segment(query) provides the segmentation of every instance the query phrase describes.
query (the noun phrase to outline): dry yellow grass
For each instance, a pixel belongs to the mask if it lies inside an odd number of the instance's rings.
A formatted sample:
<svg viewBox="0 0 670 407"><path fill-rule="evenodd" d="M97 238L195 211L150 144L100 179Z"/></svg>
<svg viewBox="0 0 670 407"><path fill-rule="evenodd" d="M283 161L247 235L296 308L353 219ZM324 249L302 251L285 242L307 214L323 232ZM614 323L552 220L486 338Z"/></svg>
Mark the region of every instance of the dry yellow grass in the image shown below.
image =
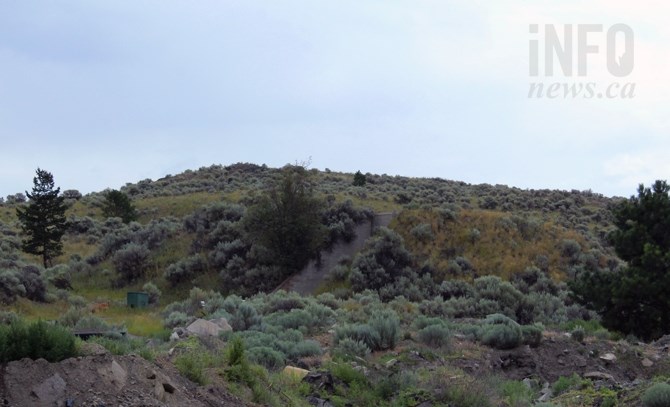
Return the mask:
<svg viewBox="0 0 670 407"><path fill-rule="evenodd" d="M577 241L584 249L588 248L584 238L577 232L563 228L548 220L538 220L537 231L530 236L525 236L515 227L510 227L506 219L512 215L503 212L482 210L461 210L455 220L445 222L437 211L419 210L409 210L401 213L392 225L403 237L410 251L417 254L420 262L428 261L439 270L445 271L450 260L457 256L461 256L469 260L479 275L496 275L506 279L534 264L539 255L547 256L550 276L557 280L564 280L565 259L561 257L560 245L563 240L570 239ZM429 224L434 238L422 242L410 233L412 228L422 223ZM479 232L478 237L473 237L474 228Z"/></svg>

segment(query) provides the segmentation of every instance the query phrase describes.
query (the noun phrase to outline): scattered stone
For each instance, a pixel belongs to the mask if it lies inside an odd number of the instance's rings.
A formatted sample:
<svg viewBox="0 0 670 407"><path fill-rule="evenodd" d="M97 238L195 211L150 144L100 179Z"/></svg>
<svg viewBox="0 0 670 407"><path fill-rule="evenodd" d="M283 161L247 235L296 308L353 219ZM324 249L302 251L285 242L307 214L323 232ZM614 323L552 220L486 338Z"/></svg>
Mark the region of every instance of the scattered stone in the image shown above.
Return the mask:
<svg viewBox="0 0 670 407"><path fill-rule="evenodd" d="M212 322L202 319L197 319L187 327L186 330L191 333L200 336L217 336L224 330L216 324Z"/></svg>
<svg viewBox="0 0 670 407"><path fill-rule="evenodd" d="M330 393L334 392L334 380L330 372L311 372L303 378L303 381L310 384L319 390L324 390Z"/></svg>
<svg viewBox="0 0 670 407"><path fill-rule="evenodd" d="M599 359L603 360L607 362L613 362L617 360L616 356L612 353L607 353L599 357L601 358Z"/></svg>
<svg viewBox="0 0 670 407"><path fill-rule="evenodd" d="M641 362L644 367L652 367L654 364L655 363L650 360L651 359L645 358Z"/></svg>
<svg viewBox="0 0 670 407"><path fill-rule="evenodd" d="M66 387L66 382L57 372L39 384L32 388L32 394L39 399L38 405L52 405L56 402L64 398Z"/></svg>
<svg viewBox="0 0 670 407"><path fill-rule="evenodd" d="M584 358L579 357L577 358L576 359L576 363L575 363L577 367L586 367L588 364L586 359Z"/></svg>
<svg viewBox="0 0 670 407"><path fill-rule="evenodd" d="M313 406L318 407L334 407L334 406L330 401L326 400L313 396L308 396L307 399L308 403Z"/></svg>
<svg viewBox="0 0 670 407"><path fill-rule="evenodd" d="M597 380L608 380L613 382L615 381L614 377L610 374L602 372L592 371L594 372L591 372L585 373L583 377L585 378Z"/></svg>
<svg viewBox="0 0 670 407"><path fill-rule="evenodd" d="M309 373L309 371L307 370L292 366L287 366L283 369L282 374L300 379L301 380L305 378Z"/></svg>

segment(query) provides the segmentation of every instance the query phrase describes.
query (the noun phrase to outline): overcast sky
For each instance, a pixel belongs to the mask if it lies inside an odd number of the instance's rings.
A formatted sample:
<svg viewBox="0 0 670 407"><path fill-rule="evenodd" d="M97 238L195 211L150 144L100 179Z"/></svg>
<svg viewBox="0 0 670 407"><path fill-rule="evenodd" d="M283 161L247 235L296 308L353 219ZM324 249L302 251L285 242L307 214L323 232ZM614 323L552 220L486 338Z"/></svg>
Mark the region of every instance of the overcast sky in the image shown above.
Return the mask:
<svg viewBox="0 0 670 407"><path fill-rule="evenodd" d="M51 170L59 187L89 192L210 165L249 162L278 166L312 157L312 168L435 177L478 183L503 184L525 188L589 189L609 195L632 195L638 183L670 178L670 3L665 0L528 1L524 0L457 1L439 0L238 1L214 0L51 1L2 0L0 10L0 196L31 189L35 168ZM624 23L634 31L634 72L624 77L613 76L606 68L607 34L589 34L588 43L600 47L588 55L586 77L568 76L557 70L553 76L529 76L529 40L544 44L544 26L550 23L562 37L567 23L574 24L574 67L578 58L577 24L602 24L605 31L615 23ZM634 98L528 98L530 83L595 83L600 93L611 83L635 83ZM530 34L530 24L539 24L540 34Z"/></svg>

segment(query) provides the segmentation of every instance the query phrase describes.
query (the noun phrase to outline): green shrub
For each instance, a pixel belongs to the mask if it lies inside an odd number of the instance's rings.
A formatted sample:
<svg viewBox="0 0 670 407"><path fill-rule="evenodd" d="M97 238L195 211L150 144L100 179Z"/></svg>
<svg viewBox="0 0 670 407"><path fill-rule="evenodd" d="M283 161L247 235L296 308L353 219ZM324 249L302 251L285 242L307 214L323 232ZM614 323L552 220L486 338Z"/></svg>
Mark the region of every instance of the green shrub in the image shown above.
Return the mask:
<svg viewBox="0 0 670 407"><path fill-rule="evenodd" d="M414 328L418 330L420 330L428 326L433 325L441 325L444 323L443 319L435 317L428 317L424 315L421 315L417 317L413 323Z"/></svg>
<svg viewBox="0 0 670 407"><path fill-rule="evenodd" d="M339 358L343 360L352 360L356 358L365 358L371 351L369 347L363 342L346 337L347 338L340 339L336 346L333 348L332 353L334 357Z"/></svg>
<svg viewBox="0 0 670 407"><path fill-rule="evenodd" d="M261 324L262 319L253 306L245 302L243 302L238 305L236 310L234 312L232 317L229 321L234 331L236 332L248 330L252 328Z"/></svg>
<svg viewBox="0 0 670 407"><path fill-rule="evenodd" d="M369 322L370 327L378 333L380 341L379 340L379 345L376 350L394 349L400 337L400 322L398 316L392 311L384 310L373 314Z"/></svg>
<svg viewBox="0 0 670 407"><path fill-rule="evenodd" d="M306 331L315 324L315 319L308 311L301 309L294 309L287 313L281 312L272 314L265 318L268 324L280 326L284 329L298 329L302 328Z"/></svg>
<svg viewBox="0 0 670 407"><path fill-rule="evenodd" d="M499 349L511 349L517 347L522 343L523 337L521 327L513 320L501 314L493 314L486 317L480 332L481 342L486 345Z"/></svg>
<svg viewBox="0 0 670 407"><path fill-rule="evenodd" d="M143 339L130 339L123 337L96 336L87 340L87 342L96 343L102 346L112 354L117 355L127 355L133 353L138 354L149 361L153 361L155 356L152 350L147 347Z"/></svg>
<svg viewBox="0 0 670 407"><path fill-rule="evenodd" d="M12 311L0 311L0 324L4 324L7 325L18 320L19 320L19 316L15 313Z"/></svg>
<svg viewBox="0 0 670 407"><path fill-rule="evenodd" d="M306 340L308 341L297 342L289 351L287 357L294 360L299 358L313 356L321 355L322 351L319 343L313 340Z"/></svg>
<svg viewBox="0 0 670 407"><path fill-rule="evenodd" d="M535 392L524 383L523 382L511 380L503 382L500 388L501 393L508 406L525 406L530 405L536 396Z"/></svg>
<svg viewBox="0 0 670 407"><path fill-rule="evenodd" d="M191 319L186 313L179 311L174 311L169 314L167 318L164 319L164 326L169 328L173 328L179 326L185 326Z"/></svg>
<svg viewBox="0 0 670 407"><path fill-rule="evenodd" d="M143 276L149 265L148 260L149 260L150 252L146 246L134 243L128 243L115 253L112 261L123 282L131 282Z"/></svg>
<svg viewBox="0 0 670 407"><path fill-rule="evenodd" d="M152 282L148 282L143 285L142 290L147 293L148 293L148 302L153 305L158 304L160 299L161 293L160 289L153 283Z"/></svg>
<svg viewBox="0 0 670 407"><path fill-rule="evenodd" d="M512 349L518 346L522 343L522 335L521 330L518 326L516 327L508 325L499 325L484 326L483 330L481 343L499 349Z"/></svg>
<svg viewBox="0 0 670 407"><path fill-rule="evenodd" d="M208 367L207 354L201 350L197 349L195 350L190 350L187 352L178 356L175 360L174 364L181 374L190 380L198 384L203 385L207 384L207 379L205 373L205 368Z"/></svg>
<svg viewBox="0 0 670 407"><path fill-rule="evenodd" d="M363 343L371 350L379 350L381 340L378 332L372 329L369 325L363 324L359 324L355 325L346 325L336 329L334 339L334 343L337 345L342 340L346 338Z"/></svg>
<svg viewBox="0 0 670 407"><path fill-rule="evenodd" d="M571 338L576 341L580 343L584 341L585 337L585 329L581 326L576 326L571 332Z"/></svg>
<svg viewBox="0 0 670 407"><path fill-rule="evenodd" d="M531 347L537 347L541 344L542 338L543 327L538 324L534 325L526 325L521 327L522 331L523 340L523 344L529 345Z"/></svg>
<svg viewBox="0 0 670 407"><path fill-rule="evenodd" d="M34 359L43 358L50 362L56 362L76 355L74 336L64 327L56 325L50 325L42 321L36 322L28 325L21 320L16 320L7 325L0 326L0 363L21 359L27 357Z"/></svg>
<svg viewBox="0 0 670 407"><path fill-rule="evenodd" d="M580 388L587 383L577 374L573 373L572 375L567 377L561 376L552 386L552 391L554 395L558 395L570 389Z"/></svg>
<svg viewBox="0 0 670 407"><path fill-rule="evenodd" d="M367 385L367 380L365 376L361 371L354 369L350 364L346 363L334 363L330 366L330 370L333 376L339 379L348 385L356 384L363 385Z"/></svg>
<svg viewBox="0 0 670 407"><path fill-rule="evenodd" d="M642 397L642 402L645 407L670 407L670 385L666 383L656 383L647 389Z"/></svg>
<svg viewBox="0 0 670 407"><path fill-rule="evenodd" d="M280 352L273 349L269 347L261 346L263 347L256 347L248 349L248 356L251 361L258 364L262 365L268 369L275 370L280 368L285 365L285 359L284 355Z"/></svg>
<svg viewBox="0 0 670 407"><path fill-rule="evenodd" d="M184 281L186 281L196 276L196 274L204 270L206 265L202 258L198 255L194 255L180 260L177 262L169 266L164 273L164 278L171 283L173 287Z"/></svg>
<svg viewBox="0 0 670 407"><path fill-rule="evenodd" d="M255 381L246 356L245 345L242 339L239 335L235 335L229 342L226 348L224 358L227 366L223 373L229 381L245 383L250 386L254 385Z"/></svg>
<svg viewBox="0 0 670 407"><path fill-rule="evenodd" d="M418 337L420 342L431 347L436 348L441 348L448 347L450 343L451 334L448 328L442 325L430 325L425 327L418 332Z"/></svg>

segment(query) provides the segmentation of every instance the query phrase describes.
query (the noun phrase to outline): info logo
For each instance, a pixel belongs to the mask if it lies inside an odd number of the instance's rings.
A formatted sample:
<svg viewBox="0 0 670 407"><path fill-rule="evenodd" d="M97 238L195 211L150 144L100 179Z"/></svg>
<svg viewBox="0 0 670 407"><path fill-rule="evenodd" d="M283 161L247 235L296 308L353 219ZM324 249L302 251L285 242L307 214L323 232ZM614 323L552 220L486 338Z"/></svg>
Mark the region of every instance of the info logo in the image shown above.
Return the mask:
<svg viewBox="0 0 670 407"><path fill-rule="evenodd" d="M531 78L552 78L559 74L567 80L563 82L530 82L528 98L585 98L629 99L634 97L635 84L615 82L601 84L595 81L584 81L590 74L589 67L595 64L604 65L609 75L615 78L622 78L632 74L634 67L634 33L631 27L625 24L616 24L606 28L601 24L566 24L557 26L553 24L529 24L529 74ZM599 84L604 91L598 92ZM572 80L576 76L580 81Z"/></svg>

